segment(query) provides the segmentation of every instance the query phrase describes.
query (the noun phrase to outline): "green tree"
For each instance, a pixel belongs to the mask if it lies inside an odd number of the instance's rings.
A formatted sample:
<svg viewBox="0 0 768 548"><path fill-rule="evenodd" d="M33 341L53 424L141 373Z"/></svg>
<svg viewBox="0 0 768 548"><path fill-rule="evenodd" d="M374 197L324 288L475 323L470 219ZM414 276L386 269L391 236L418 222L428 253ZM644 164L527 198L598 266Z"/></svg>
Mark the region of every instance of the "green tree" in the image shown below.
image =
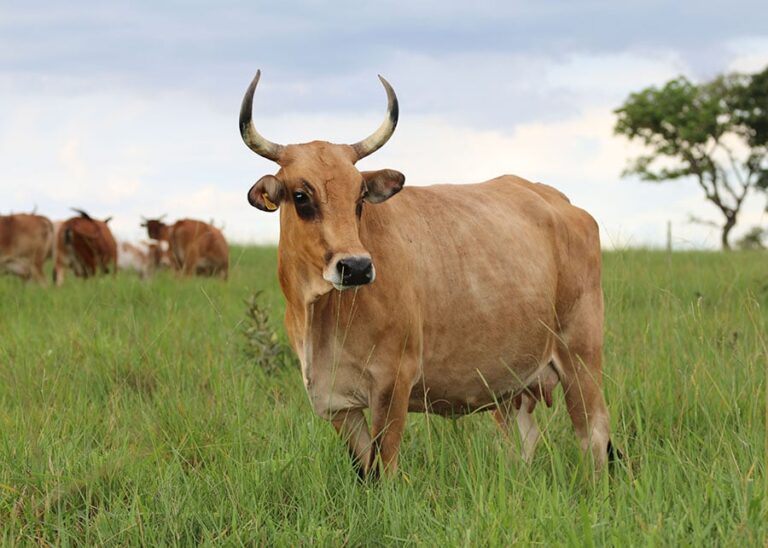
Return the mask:
<svg viewBox="0 0 768 548"><path fill-rule="evenodd" d="M739 89L733 100L734 118L738 128L750 149L749 162L757 176L756 187L768 193L768 67L761 72L750 76L743 87Z"/></svg>
<svg viewBox="0 0 768 548"><path fill-rule="evenodd" d="M637 175L644 181L660 182L692 177L703 191L707 200L717 207L722 215L721 242L723 249L730 249L729 236L737 221L742 205L751 191L766 187L768 176L766 165L766 149L768 130L765 97L768 74L768 70L756 75L729 74L702 84L696 84L683 77L676 78L660 88L650 87L631 95L616 112L618 116L614 132L645 144L647 153L631 160L623 175Z"/></svg>
<svg viewBox="0 0 768 548"><path fill-rule="evenodd" d="M766 248L763 242L768 232L760 227L754 227L741 238L737 242L737 248L744 250L761 250Z"/></svg>

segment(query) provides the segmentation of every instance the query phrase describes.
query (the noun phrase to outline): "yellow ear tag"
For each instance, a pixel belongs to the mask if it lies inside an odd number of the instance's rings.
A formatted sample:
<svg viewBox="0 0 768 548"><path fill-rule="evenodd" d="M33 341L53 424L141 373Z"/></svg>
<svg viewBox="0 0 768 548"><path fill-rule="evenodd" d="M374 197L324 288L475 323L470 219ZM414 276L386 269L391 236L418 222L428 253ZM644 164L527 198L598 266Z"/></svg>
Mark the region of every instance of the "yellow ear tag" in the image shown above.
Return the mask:
<svg viewBox="0 0 768 548"><path fill-rule="evenodd" d="M262 195L263 200L266 207L269 211L273 211L278 209L278 206L270 200L267 192L263 192Z"/></svg>

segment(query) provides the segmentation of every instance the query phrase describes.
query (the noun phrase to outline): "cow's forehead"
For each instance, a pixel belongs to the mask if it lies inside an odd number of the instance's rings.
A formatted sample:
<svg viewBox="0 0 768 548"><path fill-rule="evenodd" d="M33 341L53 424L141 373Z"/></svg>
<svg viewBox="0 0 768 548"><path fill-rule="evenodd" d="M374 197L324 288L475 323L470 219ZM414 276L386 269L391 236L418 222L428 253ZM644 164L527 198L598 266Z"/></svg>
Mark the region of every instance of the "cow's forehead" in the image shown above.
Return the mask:
<svg viewBox="0 0 768 548"><path fill-rule="evenodd" d="M333 180L334 186L347 182L354 184L359 183L360 175L354 164L355 153L350 146L334 144L320 141L316 141L309 143L286 146L281 162L281 173L286 182L299 184L304 180L315 186L323 186Z"/></svg>

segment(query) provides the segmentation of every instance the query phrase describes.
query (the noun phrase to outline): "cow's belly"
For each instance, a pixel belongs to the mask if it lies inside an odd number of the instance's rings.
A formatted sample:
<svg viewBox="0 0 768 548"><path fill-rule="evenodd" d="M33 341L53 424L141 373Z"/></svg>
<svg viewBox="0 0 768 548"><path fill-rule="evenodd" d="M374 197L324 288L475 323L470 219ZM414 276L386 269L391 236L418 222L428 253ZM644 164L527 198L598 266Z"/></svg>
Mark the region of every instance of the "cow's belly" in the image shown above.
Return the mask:
<svg viewBox="0 0 768 548"><path fill-rule="evenodd" d="M525 367L502 368L492 364L481 364L477 367L457 367L457 363L445 364L441 369L449 373L425 374L417 380L412 389L409 407L410 411L427 411L442 415L460 415L484 409L490 409L514 396L530 384L533 378L547 366L549 358L539 360L536 364L525 363Z"/></svg>
<svg viewBox="0 0 768 548"><path fill-rule="evenodd" d="M490 406L514 395L528 385L531 379L550 361L554 347L556 322L552 304L552 285L544 283L533 288L518 287L512 290L499 287L499 292L486 292L486 297L480 299L455 292L446 298L429 303L425 309L421 375L414 386L411 405L414 410L428 410L444 414L459 414ZM537 280L547 282L543 273Z"/></svg>
<svg viewBox="0 0 768 548"><path fill-rule="evenodd" d="M441 355L440 359L425 357L421 376L414 383L410 401L410 411L428 411L444 415L459 415L494 406L498 403L512 397L529 385L532 380L550 361L554 344L553 336L543 331L537 334L528 334L525 339L511 340L490 349L481 350L458 349L449 357Z"/></svg>
<svg viewBox="0 0 768 548"><path fill-rule="evenodd" d="M3 271L18 275L25 276L30 273L32 261L24 257L0 257L0 271Z"/></svg>

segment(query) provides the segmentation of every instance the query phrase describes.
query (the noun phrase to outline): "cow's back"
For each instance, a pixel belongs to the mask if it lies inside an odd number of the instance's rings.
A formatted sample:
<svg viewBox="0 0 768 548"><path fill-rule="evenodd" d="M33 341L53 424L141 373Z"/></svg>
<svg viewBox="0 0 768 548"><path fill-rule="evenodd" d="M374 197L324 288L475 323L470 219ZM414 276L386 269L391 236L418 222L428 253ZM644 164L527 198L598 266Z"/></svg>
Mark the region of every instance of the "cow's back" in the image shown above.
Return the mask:
<svg viewBox="0 0 768 548"><path fill-rule="evenodd" d="M50 220L43 216L32 214L18 214L0 217L0 270L16 274L25 279L33 278L44 285L43 268L44 262L50 254L53 243L53 226Z"/></svg>
<svg viewBox="0 0 768 548"><path fill-rule="evenodd" d="M169 241L170 251L180 269L190 260L195 262L199 271L209 274L215 274L228 268L228 246L224 237L220 230L210 224L195 220L183 219L176 222L169 231Z"/></svg>
<svg viewBox="0 0 768 548"><path fill-rule="evenodd" d="M117 243L106 222L81 216L71 218L63 222L57 233L56 240L57 253L63 260L57 259L57 265L61 262L70 266L78 276L89 276L95 274L99 268L104 274L111 268L114 273L117 269Z"/></svg>
<svg viewBox="0 0 768 548"><path fill-rule="evenodd" d="M12 216L0 216L0 254L7 255L10 253L13 240L13 225L14 225Z"/></svg>
<svg viewBox="0 0 768 548"><path fill-rule="evenodd" d="M32 214L16 214L7 216L0 216L0 255L10 257L21 257L38 260L41 256L43 261L50 253L53 242L53 226L50 220L43 216Z"/></svg>

